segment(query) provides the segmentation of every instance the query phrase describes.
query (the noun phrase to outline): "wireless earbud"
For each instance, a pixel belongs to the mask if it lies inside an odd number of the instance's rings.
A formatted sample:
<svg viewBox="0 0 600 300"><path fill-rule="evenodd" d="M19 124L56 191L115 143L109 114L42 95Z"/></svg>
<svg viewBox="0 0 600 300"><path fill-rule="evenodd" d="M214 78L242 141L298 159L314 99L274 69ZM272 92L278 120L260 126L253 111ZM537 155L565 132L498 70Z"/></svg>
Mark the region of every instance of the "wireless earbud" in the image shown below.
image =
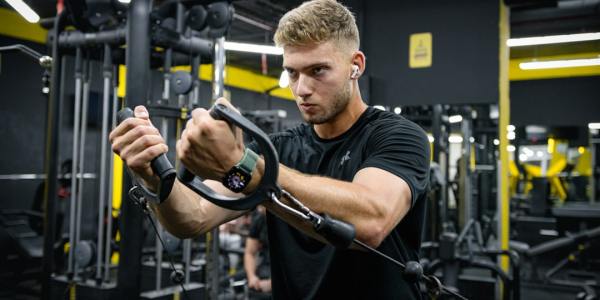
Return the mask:
<svg viewBox="0 0 600 300"><path fill-rule="evenodd" d="M359 75L359 67L358 65L354 65L353 64L352 69L351 79L356 79Z"/></svg>

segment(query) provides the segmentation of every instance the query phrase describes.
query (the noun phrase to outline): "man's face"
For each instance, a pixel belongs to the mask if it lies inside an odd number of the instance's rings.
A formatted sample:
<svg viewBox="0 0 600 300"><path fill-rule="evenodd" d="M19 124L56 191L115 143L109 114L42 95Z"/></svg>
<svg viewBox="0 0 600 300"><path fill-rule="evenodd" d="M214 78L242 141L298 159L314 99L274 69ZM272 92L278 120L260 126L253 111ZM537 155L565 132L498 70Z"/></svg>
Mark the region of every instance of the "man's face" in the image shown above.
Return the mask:
<svg viewBox="0 0 600 300"><path fill-rule="evenodd" d="M351 87L349 78L350 72L350 55L337 47L335 42L330 41L324 43L305 46L288 46L284 47L283 66L288 72L290 80L290 87L296 99L297 104L304 120L311 124L323 124L333 119L346 108L351 96Z"/></svg>

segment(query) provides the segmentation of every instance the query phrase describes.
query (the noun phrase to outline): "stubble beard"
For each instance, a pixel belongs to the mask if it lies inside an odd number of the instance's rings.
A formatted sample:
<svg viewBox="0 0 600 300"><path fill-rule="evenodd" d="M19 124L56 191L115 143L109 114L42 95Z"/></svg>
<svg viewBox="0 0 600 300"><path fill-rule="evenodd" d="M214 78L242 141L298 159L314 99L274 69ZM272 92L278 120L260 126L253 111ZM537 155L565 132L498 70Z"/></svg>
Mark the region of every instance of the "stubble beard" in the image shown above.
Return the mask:
<svg viewBox="0 0 600 300"><path fill-rule="evenodd" d="M315 125L326 123L331 120L338 116L347 106L350 100L351 93L350 92L350 88L347 84L344 88L334 95L331 102L327 104L322 105L323 109L323 112L319 114L310 115L303 113L302 115L305 121L310 124Z"/></svg>

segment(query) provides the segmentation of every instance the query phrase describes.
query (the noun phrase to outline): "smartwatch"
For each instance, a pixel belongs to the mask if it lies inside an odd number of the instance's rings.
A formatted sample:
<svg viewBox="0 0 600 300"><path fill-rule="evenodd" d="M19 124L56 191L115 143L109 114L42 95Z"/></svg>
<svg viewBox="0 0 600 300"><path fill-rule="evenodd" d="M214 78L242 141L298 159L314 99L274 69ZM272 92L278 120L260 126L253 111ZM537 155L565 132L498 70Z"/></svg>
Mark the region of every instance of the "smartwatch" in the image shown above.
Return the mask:
<svg viewBox="0 0 600 300"><path fill-rule="evenodd" d="M250 182L252 178L252 173L257 163L258 159L258 155L250 149L245 148L243 156L241 160L226 173L222 180L222 184L230 190L237 193L241 192L247 187Z"/></svg>

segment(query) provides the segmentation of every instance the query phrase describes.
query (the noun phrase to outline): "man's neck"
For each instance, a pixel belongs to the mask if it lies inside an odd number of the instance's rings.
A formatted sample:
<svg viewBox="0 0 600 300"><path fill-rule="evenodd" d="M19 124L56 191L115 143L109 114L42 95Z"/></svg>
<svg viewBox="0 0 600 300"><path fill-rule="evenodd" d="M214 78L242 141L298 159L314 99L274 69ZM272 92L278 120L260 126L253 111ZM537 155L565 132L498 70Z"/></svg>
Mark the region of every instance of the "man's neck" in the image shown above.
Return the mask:
<svg viewBox="0 0 600 300"><path fill-rule="evenodd" d="M363 102L361 97L359 96L356 98L351 100L345 110L340 113L334 118L326 123L320 124L315 124L314 129L316 133L320 138L325 139L329 139L334 138L342 134L352 127L357 120L359 119L363 112L367 109L367 105Z"/></svg>

